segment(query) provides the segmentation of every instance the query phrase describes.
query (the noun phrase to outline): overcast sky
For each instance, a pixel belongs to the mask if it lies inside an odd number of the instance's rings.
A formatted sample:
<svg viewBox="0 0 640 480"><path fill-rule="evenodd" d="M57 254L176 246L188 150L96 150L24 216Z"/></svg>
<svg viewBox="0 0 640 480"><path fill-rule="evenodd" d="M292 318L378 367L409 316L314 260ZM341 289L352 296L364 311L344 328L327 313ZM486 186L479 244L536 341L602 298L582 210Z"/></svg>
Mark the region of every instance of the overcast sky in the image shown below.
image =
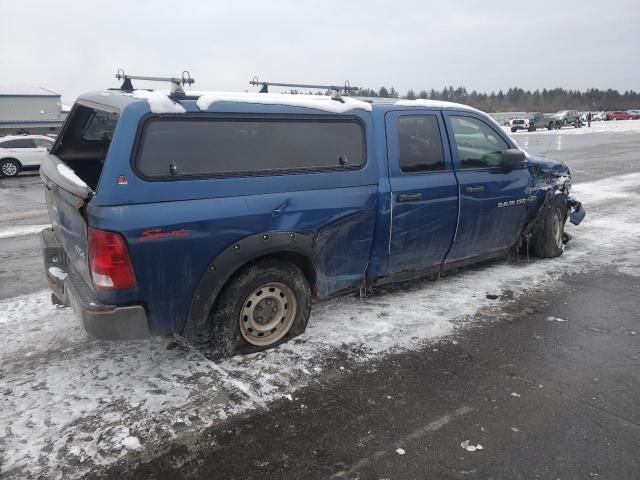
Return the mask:
<svg viewBox="0 0 640 480"><path fill-rule="evenodd" d="M0 86L42 86L62 93L68 102L84 91L119 86L113 75L119 67L132 74L174 76L186 68L196 80L195 89L246 90L253 74L262 79L284 82L341 83L348 78L352 85L375 88L393 86L401 92L459 85L485 92L517 86L528 89L557 87L584 89L591 87L640 90L640 4L639 0L521 1L334 0L312 1L294 0L184 1L0 0Z"/></svg>

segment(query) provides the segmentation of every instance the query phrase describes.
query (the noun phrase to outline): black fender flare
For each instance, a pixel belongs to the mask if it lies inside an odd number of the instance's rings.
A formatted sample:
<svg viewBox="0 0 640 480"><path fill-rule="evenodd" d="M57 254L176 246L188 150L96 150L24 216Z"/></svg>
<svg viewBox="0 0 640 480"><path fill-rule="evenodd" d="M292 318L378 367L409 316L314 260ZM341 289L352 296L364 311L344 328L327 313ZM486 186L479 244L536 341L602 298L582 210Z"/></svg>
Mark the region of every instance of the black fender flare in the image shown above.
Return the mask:
<svg viewBox="0 0 640 480"><path fill-rule="evenodd" d="M235 272L251 260L271 254L294 253L308 258L316 269L318 264L315 251L316 241L313 237L293 232L265 232L248 236L232 244L216 256L200 279L193 295L187 319L183 328L181 334L189 338L199 338L207 334L206 323L210 311L223 287Z"/></svg>

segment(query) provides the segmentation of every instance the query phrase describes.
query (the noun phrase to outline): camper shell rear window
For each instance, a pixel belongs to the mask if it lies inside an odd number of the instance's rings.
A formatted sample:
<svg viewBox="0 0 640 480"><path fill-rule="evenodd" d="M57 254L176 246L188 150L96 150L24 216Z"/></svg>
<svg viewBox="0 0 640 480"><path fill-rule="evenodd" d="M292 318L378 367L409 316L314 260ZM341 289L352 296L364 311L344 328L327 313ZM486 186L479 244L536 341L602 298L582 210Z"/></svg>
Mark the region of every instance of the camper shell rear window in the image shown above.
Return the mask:
<svg viewBox="0 0 640 480"><path fill-rule="evenodd" d="M91 189L96 190L102 170L119 118L119 112L100 105L91 105L78 102L74 106L51 152L70 167Z"/></svg>
<svg viewBox="0 0 640 480"><path fill-rule="evenodd" d="M353 118L239 118L191 117L182 116L177 117L150 117L144 122L135 155L135 169L145 179L169 179L179 177L214 177L234 175L264 175L316 171L361 169L365 162L364 129L360 122Z"/></svg>

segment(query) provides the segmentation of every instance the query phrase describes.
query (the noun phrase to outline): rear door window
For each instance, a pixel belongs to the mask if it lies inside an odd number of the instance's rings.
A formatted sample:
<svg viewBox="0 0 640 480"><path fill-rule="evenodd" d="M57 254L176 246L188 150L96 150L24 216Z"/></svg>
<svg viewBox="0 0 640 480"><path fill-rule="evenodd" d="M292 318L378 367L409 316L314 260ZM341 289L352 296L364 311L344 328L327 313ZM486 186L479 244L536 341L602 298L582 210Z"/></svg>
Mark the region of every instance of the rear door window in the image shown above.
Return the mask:
<svg viewBox="0 0 640 480"><path fill-rule="evenodd" d="M45 148L50 149L53 144L53 140L40 139L38 138L39 139L34 139L34 142L37 148Z"/></svg>
<svg viewBox="0 0 640 480"><path fill-rule="evenodd" d="M399 153L399 161L402 172L407 173L413 173L445 170L445 164L441 137L437 117L433 115L409 115L398 117Z"/></svg>
<svg viewBox="0 0 640 480"><path fill-rule="evenodd" d="M364 131L359 121L348 119L294 119L290 120L274 119L153 118L145 123L136 156L136 168L145 177L158 178L176 176L214 176L262 174L315 170L348 169L361 168L365 162Z"/></svg>

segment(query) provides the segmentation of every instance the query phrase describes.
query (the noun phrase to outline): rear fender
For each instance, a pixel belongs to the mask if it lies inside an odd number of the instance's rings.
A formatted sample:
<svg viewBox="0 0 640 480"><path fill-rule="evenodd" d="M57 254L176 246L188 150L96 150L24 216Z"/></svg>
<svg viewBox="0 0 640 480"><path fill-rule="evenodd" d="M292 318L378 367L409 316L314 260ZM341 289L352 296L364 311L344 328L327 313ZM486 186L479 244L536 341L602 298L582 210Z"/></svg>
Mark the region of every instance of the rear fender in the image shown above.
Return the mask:
<svg viewBox="0 0 640 480"><path fill-rule="evenodd" d="M315 269L318 264L315 251L316 241L313 237L292 232L266 232L259 234L248 236L225 249L221 254L216 257L200 280L194 294L182 335L192 338L196 336L201 336L207 331L206 326L208 315L223 287L235 272L253 259L272 254L295 253L303 256L310 260ZM311 285L313 292L315 286Z"/></svg>

